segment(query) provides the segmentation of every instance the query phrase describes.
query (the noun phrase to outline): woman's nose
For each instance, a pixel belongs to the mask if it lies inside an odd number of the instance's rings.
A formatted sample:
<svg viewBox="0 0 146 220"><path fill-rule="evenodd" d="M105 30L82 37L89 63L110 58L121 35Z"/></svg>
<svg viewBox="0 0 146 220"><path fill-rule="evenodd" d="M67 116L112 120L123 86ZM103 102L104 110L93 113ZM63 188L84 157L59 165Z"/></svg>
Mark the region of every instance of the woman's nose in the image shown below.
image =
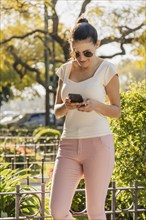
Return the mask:
<svg viewBox="0 0 146 220"><path fill-rule="evenodd" d="M80 61L82 61L86 60L86 56L85 58L84 54L80 54L80 58L79 56Z"/></svg>

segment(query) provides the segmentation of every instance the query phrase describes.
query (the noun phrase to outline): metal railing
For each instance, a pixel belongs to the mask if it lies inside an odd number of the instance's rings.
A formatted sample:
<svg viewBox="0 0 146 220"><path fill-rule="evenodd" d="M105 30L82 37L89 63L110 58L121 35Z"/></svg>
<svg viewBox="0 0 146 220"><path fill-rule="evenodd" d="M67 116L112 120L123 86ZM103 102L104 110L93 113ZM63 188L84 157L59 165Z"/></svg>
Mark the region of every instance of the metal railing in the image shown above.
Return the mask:
<svg viewBox="0 0 146 220"><path fill-rule="evenodd" d="M54 161L56 156L56 153L58 148L59 138L57 137L51 137L45 138L47 137L41 138L37 141L34 139L35 138L30 136L24 137L1 137L0 135L0 148L4 149L3 150L0 154L3 158L3 162L7 162L8 158L13 158L15 163L20 156L21 154L20 150L21 152L23 149L23 156L24 162L26 161L29 156L29 158L33 157L36 161L37 155L39 155L41 151L41 155L42 159L49 161L48 160ZM31 154L27 151L30 150L33 152ZM11 150L11 149L13 148L13 154ZM7 152L10 151L9 153Z"/></svg>
<svg viewBox="0 0 146 220"><path fill-rule="evenodd" d="M0 165L4 164L8 158L12 161L9 165L10 168L13 169L20 165L24 167L24 168L28 168L33 165L40 164L39 171L39 182L39 186L41 186L41 190L22 192L19 185L16 186L15 192L0 192L0 198L7 195L11 195L15 197L15 217L4 217L0 218L0 220L6 220L33 219L44 220L53 218L49 215L45 215L45 200L47 197L46 195L50 193L50 191L45 189L46 185L45 186L46 179L44 169L45 165L52 163L54 163L58 146L58 139L51 138L49 139L53 141L50 143L46 142L40 143L35 143L32 137L19 137L19 141L13 143L9 143L9 140L13 140L13 137L8 137L8 142L3 143L4 151L0 156L3 156L3 161L0 162ZM137 220L140 213L145 213L146 209L138 204L138 194L140 190L145 190L146 187L138 185L138 181L135 181L133 187L117 187L115 182L112 182L112 186L108 188L108 193L111 193L110 203L110 209L106 210L106 213L108 217L108 220L132 220L130 219L119 218L118 215L122 213L131 213L132 219ZM22 197L23 199L30 194L38 198L39 204L39 209L34 215L30 216L26 216L20 215ZM121 192L131 193L132 201L129 207L123 209L118 207L118 203L117 198ZM21 145L24 149L23 157L24 161L22 162L18 162L17 159L19 156L16 151L18 145ZM73 216L87 216L87 211L86 209L79 212L75 212L71 209ZM7 154L6 147L11 145L14 146L14 154ZM75 193L85 193L85 189L77 189ZM27 154L27 148L33 149L33 154ZM25 183L30 186L30 180L28 176ZM39 161L36 156L41 153L41 157L39 157ZM34 161L31 161L32 156L34 159ZM49 176L48 179L49 181Z"/></svg>
<svg viewBox="0 0 146 220"><path fill-rule="evenodd" d="M40 192L39 190L35 191L31 191L21 192L21 190L20 185L17 185L16 188L15 192L2 192L1 191L0 196L11 195L15 196L15 217L6 217L0 218L0 220L6 220L33 219L43 220L48 219L52 219L51 215L45 215L45 202L46 194L50 194L50 190L46 191L45 188L45 183L43 183L42 182ZM146 208L139 208L138 205L138 191L141 190L145 190L146 188L146 187L140 186L139 186L137 181L135 181L133 187L116 187L116 183L112 181L112 187L109 187L108 191L111 191L112 195L111 202L111 210L105 212L110 216L110 220L115 220L120 219L116 216L121 213L132 213L133 216L133 220L137 220L138 216L138 214L143 212L144 213L146 212ZM26 215L24 217L22 213L21 217L19 214L21 209L21 205L22 195L24 200L26 195L30 194L37 197L39 202L39 210L33 215ZM126 209L117 209L116 203L116 199L117 195L123 191L130 191L128 190L132 190L133 194L132 204ZM75 212L71 210L71 213L75 216L87 216L87 212L86 209L80 212ZM84 193L86 189L77 189L76 192Z"/></svg>

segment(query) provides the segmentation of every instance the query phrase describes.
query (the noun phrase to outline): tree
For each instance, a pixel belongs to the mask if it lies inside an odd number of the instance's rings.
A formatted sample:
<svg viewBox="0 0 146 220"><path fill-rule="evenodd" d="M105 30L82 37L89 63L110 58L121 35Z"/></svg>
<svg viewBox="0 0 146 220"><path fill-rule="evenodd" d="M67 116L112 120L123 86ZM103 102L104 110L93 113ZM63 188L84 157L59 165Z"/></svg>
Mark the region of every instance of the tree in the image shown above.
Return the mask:
<svg viewBox="0 0 146 220"><path fill-rule="evenodd" d="M38 0L27 2L23 0L6 1L2 0L2 12L3 24L1 34L1 42L0 40L2 58L1 63L1 78L2 80L0 85L1 93L3 93L2 87L4 83L7 89L14 85L17 89L22 90L27 86L31 86L33 82L38 82L40 84L49 92L55 92L56 86L56 77L54 73L56 67L67 60L70 56L69 45L67 39L68 39L69 29L64 30L64 25L59 20L56 8L58 0ZM140 6L137 10L130 8L125 8L118 10L113 9L110 15L111 20L105 19L108 15L108 11L104 16L104 11L97 3L89 10L87 10L87 6L92 4L92 0L83 0L81 6L80 11L77 17L87 11L90 18L95 20L95 16L101 20L104 26L110 28L110 34L106 34L101 40L101 46L115 43L119 45L121 51L111 54L101 54L101 57L106 58L111 58L120 55L127 54L124 45L129 44L137 44L142 46L141 52L143 48L143 43L142 39L144 35L144 5ZM43 15L44 11L44 2L48 10L48 19L49 29L48 27L49 39L48 47L49 55L49 85L45 82L44 59L45 35ZM135 18L135 24L129 25L125 26L123 20L127 22L133 19L133 14L138 16L141 12L140 23ZM6 95L7 99L2 100L8 100L10 96ZM9 22L5 22L5 20L9 20ZM1 96L2 99L5 96Z"/></svg>

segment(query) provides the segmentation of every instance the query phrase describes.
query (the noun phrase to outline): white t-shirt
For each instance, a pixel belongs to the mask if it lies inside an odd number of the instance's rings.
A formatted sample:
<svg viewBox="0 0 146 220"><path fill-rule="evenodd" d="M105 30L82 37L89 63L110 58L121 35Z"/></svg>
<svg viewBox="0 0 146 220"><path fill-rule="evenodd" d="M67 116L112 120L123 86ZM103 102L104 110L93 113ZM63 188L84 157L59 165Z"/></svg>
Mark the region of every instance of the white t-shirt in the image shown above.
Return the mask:
<svg viewBox="0 0 146 220"><path fill-rule="evenodd" d="M63 82L62 90L61 92L61 96L62 100L65 100L69 93L77 93L82 95L83 99L87 99L87 98L100 101L100 102L105 103L106 99L106 94L105 87L116 73L114 64L111 63L105 60L104 60L97 69L92 77L86 80L79 82L75 82L69 79L69 77L73 61L70 61L64 64L60 67L56 73L58 76ZM75 109L76 110L69 110L65 118L64 126L62 136L61 138L74 139L95 137L107 135L112 133L110 129L109 124L106 117L103 115L94 111L88 112L82 112Z"/></svg>

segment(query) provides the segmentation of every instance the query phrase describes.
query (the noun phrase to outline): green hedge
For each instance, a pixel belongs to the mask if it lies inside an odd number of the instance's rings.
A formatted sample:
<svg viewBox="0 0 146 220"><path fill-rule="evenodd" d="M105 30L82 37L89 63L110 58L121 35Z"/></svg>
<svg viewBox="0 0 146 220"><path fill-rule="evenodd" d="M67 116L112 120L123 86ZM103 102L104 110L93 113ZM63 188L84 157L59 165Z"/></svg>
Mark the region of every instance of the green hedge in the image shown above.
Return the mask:
<svg viewBox="0 0 146 220"><path fill-rule="evenodd" d="M145 139L146 125L145 121L146 115L146 99L145 80L138 83L132 83L128 91L121 93L121 105L122 113L120 119L116 120L111 120L111 126L114 134L115 146L115 157L116 161L113 175L113 179L116 181L118 186L134 186L134 180L137 180L139 185L144 186L145 184L146 173L145 162ZM118 201L118 208L127 208L132 202L132 194L123 192L117 197ZM138 194L138 207L142 209L145 205L146 192L142 189ZM119 215L121 219L125 219L132 220L132 214L125 214L123 215ZM138 220L144 220L145 218L144 212L138 216Z"/></svg>
<svg viewBox="0 0 146 220"><path fill-rule="evenodd" d="M60 131L57 130L52 128L46 127L41 127L43 128L39 128L35 129L32 135L33 135L35 143L36 142L45 142L43 141L47 142L51 142L49 141L53 138L59 138L61 134Z"/></svg>
<svg viewBox="0 0 146 220"><path fill-rule="evenodd" d="M55 152L57 150L56 145L57 144L58 146L59 139L61 135L60 131L57 130L52 128L46 127L41 127L43 128L38 128L33 132L34 142L41 144L40 149L42 151L47 152L45 153L49 152L47 153Z"/></svg>
<svg viewBox="0 0 146 220"><path fill-rule="evenodd" d="M145 81L137 84L136 83L132 83L128 91L121 93L121 107L122 111L120 119L116 120L111 120L111 125L113 132L115 135L114 140L115 138L115 149L116 163L113 178L117 181L119 186L128 185L133 185L133 180L138 180L140 185L144 185L145 181L145 166L144 162L145 148L145 139L146 125L145 121L146 115L146 98Z"/></svg>

